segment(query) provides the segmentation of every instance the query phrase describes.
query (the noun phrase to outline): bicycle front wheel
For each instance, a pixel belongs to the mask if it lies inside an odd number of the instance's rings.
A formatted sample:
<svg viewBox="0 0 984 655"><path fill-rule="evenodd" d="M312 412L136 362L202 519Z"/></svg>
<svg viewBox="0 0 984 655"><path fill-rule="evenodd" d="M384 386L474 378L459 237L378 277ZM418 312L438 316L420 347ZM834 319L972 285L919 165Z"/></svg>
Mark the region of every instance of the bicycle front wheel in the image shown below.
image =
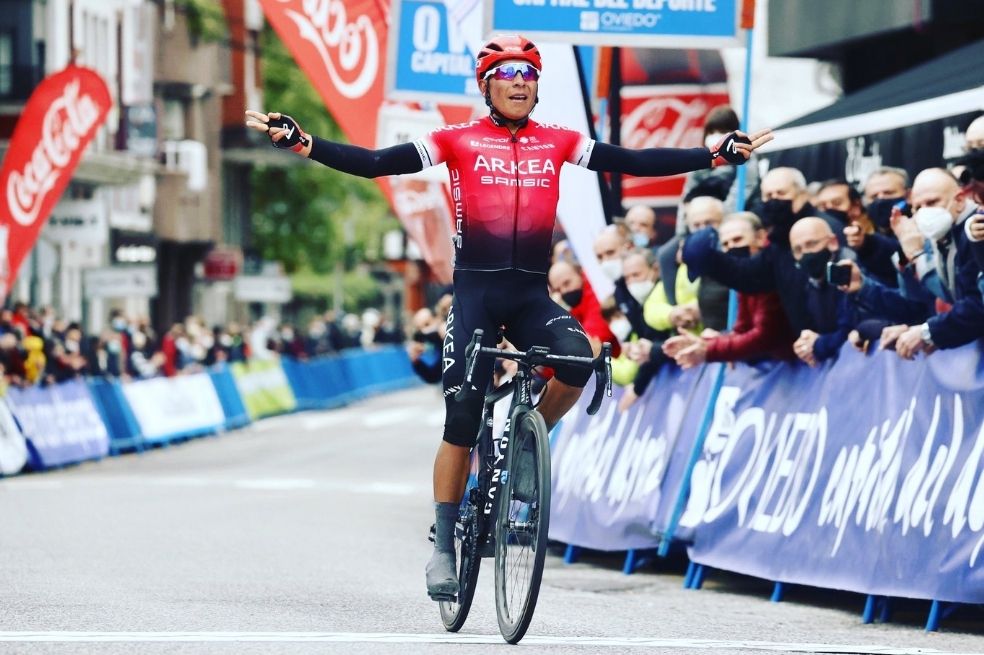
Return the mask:
<svg viewBox="0 0 984 655"><path fill-rule="evenodd" d="M458 632L466 621L473 599L481 562L481 558L478 554L477 541L478 522L474 506L469 503L455 527L455 544L456 556L459 567L459 592L454 601L441 601L439 604L442 621L446 631Z"/></svg>
<svg viewBox="0 0 984 655"><path fill-rule="evenodd" d="M530 624L538 596L547 548L551 483L549 443L547 429L543 418L536 410L529 410L514 417L509 452L510 466L503 487L496 528L495 561L496 606L500 632L507 643L516 644L523 638Z"/></svg>

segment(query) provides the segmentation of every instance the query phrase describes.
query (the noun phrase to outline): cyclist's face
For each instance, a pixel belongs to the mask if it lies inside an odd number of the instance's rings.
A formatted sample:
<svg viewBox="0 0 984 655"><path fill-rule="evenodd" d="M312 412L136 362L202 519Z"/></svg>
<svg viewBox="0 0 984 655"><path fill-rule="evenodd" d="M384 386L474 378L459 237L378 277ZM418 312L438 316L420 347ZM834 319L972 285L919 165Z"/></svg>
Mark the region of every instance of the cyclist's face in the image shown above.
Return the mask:
<svg viewBox="0 0 984 655"><path fill-rule="evenodd" d="M509 120L520 120L528 116L532 111L537 94L538 86L538 81L526 81L521 74L517 73L512 80L501 80L493 76L483 82L482 91L488 88L493 106L504 117ZM527 63L517 59L515 63Z"/></svg>

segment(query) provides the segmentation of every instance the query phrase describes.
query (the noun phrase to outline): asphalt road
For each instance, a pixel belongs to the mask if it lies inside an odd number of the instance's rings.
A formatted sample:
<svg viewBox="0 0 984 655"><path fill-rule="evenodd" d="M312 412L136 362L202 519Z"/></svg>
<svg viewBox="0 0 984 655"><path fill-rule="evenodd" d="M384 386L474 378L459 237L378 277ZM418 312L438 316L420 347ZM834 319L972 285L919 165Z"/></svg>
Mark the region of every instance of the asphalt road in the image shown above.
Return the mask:
<svg viewBox="0 0 984 655"><path fill-rule="evenodd" d="M0 480L0 653L465 653L502 651L494 611L491 565L486 564L471 616L461 634L443 633L436 606L424 595L423 568L431 548L425 537L431 521L430 469L443 418L443 405L435 389L419 388L372 399L342 410L304 413L262 421L244 430L52 472ZM768 583L712 571L703 591L682 590L682 562L661 561L630 577L621 574L621 556L596 554L568 567L555 553L549 557L537 613L522 648L540 653L760 653L765 652L984 653L984 633L979 612L950 618L938 634L921 630L928 604L912 602L899 608L896 624L861 625L862 596L794 588L783 603L770 603Z"/></svg>

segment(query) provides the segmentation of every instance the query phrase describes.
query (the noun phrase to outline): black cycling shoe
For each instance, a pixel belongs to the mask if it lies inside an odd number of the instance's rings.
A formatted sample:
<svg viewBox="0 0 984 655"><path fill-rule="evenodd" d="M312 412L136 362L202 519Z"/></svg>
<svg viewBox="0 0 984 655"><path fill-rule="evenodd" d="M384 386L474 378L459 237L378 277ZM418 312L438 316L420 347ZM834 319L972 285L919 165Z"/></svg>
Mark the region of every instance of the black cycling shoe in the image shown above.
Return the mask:
<svg viewBox="0 0 984 655"><path fill-rule="evenodd" d="M431 599L437 601L454 601L459 593L459 585L456 562L455 553L435 550L430 560L426 566L426 574L427 592Z"/></svg>

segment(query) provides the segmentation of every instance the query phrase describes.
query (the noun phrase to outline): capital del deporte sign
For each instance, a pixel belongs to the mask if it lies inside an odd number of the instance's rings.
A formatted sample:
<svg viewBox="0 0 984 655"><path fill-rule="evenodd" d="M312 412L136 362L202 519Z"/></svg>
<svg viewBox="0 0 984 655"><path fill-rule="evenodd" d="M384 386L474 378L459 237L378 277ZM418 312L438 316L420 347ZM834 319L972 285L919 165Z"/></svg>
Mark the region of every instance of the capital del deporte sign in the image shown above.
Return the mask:
<svg viewBox="0 0 984 655"><path fill-rule="evenodd" d="M3 196L0 212L0 294L5 298L15 280L21 264L36 242L39 233L69 182L82 154L104 121L112 105L109 87L96 71L70 64L66 69L52 75L41 82L28 101L15 128L0 173L0 192Z"/></svg>

